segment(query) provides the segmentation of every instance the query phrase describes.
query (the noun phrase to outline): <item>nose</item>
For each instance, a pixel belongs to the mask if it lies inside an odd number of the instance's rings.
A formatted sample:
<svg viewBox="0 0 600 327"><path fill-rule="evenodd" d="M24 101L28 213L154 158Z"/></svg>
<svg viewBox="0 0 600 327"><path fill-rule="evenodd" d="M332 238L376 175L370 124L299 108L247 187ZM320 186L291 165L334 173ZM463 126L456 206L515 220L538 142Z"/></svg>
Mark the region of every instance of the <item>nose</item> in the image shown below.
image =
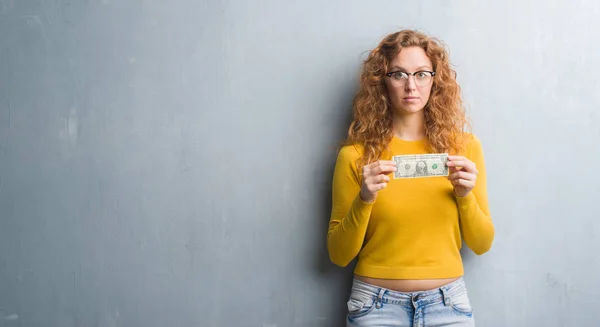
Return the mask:
<svg viewBox="0 0 600 327"><path fill-rule="evenodd" d="M413 75L409 75L406 82L405 83L405 90L408 91L415 90L416 88L416 83Z"/></svg>

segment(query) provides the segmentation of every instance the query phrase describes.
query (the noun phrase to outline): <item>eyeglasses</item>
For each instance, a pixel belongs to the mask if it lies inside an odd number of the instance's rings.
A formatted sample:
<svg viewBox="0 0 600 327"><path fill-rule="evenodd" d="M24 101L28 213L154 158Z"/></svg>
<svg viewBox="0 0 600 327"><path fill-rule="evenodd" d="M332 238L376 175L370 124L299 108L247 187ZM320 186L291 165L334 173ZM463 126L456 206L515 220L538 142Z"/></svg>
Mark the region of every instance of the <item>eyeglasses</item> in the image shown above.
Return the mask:
<svg viewBox="0 0 600 327"><path fill-rule="evenodd" d="M415 84L421 87L428 86L432 81L434 75L435 77L435 72L431 71L418 71L413 73L409 73L402 71L396 71L392 72L386 73L386 76L390 78L393 85L397 87L403 87L408 80L410 75L414 76Z"/></svg>

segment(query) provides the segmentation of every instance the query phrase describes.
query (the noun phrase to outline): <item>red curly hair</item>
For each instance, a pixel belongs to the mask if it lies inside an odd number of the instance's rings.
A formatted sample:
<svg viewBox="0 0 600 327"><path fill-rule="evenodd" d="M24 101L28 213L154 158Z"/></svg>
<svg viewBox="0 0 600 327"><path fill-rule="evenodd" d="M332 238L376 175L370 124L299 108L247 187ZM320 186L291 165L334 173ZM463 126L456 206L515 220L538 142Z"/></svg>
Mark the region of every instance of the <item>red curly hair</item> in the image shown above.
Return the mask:
<svg viewBox="0 0 600 327"><path fill-rule="evenodd" d="M431 152L460 152L463 148L462 138L464 134L464 128L469 126L463 107L459 86L456 80L456 72L451 68L448 53L441 41L414 30L404 30L387 35L376 48L372 50L367 58L363 63L363 67L360 77L360 86L353 102L353 120L348 130L348 135L345 144L349 145L358 144L363 146L364 154L358 163L359 168L383 157L389 143L393 137L392 122L393 108L389 99L384 79L389 64L398 54L402 48L417 46L423 49L433 64L433 69L436 73L433 83L429 100L424 109L426 132Z"/></svg>

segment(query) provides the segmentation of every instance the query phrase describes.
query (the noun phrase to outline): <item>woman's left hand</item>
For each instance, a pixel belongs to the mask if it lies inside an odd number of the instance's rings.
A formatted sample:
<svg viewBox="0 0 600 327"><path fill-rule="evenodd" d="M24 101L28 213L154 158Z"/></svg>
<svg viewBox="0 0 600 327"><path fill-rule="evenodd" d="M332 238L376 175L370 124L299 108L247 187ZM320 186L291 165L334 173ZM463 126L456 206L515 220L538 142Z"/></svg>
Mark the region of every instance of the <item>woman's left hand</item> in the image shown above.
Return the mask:
<svg viewBox="0 0 600 327"><path fill-rule="evenodd" d="M478 172L476 168L476 164L463 156L448 156L447 166L449 167L449 174L448 178L454 187L454 194L459 197L463 197L468 195L475 185Z"/></svg>

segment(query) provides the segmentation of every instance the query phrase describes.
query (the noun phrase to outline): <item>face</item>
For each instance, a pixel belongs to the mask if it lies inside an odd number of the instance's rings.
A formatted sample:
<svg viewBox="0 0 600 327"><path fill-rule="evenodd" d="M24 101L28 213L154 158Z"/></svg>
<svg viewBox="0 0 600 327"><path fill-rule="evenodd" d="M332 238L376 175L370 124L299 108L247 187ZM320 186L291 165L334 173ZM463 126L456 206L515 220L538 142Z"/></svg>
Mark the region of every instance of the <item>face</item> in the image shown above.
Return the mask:
<svg viewBox="0 0 600 327"><path fill-rule="evenodd" d="M416 169L417 173L422 174L426 171L426 167L427 167L425 162L421 161L419 161L418 163L417 161Z"/></svg>
<svg viewBox="0 0 600 327"><path fill-rule="evenodd" d="M433 67L431 62L424 50L420 47L409 47L407 48L402 48L398 55L391 61L387 72L397 72L390 77L386 76L385 79L389 97L395 112L399 114L410 114L422 111L429 99L433 82L433 76L427 72L433 71ZM411 75L406 75L401 73L415 73L420 72L419 74Z"/></svg>

